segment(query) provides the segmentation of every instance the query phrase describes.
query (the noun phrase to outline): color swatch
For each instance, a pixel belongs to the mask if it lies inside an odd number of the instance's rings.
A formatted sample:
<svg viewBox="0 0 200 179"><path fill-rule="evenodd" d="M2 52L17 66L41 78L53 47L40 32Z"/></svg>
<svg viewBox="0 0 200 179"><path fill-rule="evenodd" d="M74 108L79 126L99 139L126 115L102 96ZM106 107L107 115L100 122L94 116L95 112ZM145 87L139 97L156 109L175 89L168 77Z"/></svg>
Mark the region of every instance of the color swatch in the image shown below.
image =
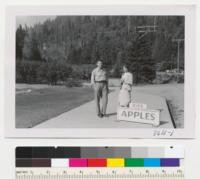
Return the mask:
<svg viewBox="0 0 200 179"><path fill-rule="evenodd" d="M184 151L182 147L173 147L169 146L171 147L17 147L16 150L16 158L184 158Z"/></svg>
<svg viewBox="0 0 200 179"><path fill-rule="evenodd" d="M60 147L56 148L52 147L18 147L16 150L16 167L65 167L69 167L73 168L80 167L138 167L180 167L180 161L184 156L184 152L181 151L180 148L173 153L173 149L158 147L137 147L133 148L129 147ZM176 152L180 150L180 153ZM166 157L164 156L172 156L170 157ZM168 151L168 153L165 152Z"/></svg>
<svg viewBox="0 0 200 179"><path fill-rule="evenodd" d="M90 159L85 159L79 158L81 159L68 158L70 159L16 159L16 167L175 167L180 166L180 159L170 158L165 159L153 158L120 158Z"/></svg>
<svg viewBox="0 0 200 179"><path fill-rule="evenodd" d="M93 159L88 159L87 162L88 167L107 167L107 160L102 158L103 159L99 158L91 158Z"/></svg>
<svg viewBox="0 0 200 179"><path fill-rule="evenodd" d="M122 158L108 158L107 161L107 167L124 167L125 166L124 163L124 159Z"/></svg>

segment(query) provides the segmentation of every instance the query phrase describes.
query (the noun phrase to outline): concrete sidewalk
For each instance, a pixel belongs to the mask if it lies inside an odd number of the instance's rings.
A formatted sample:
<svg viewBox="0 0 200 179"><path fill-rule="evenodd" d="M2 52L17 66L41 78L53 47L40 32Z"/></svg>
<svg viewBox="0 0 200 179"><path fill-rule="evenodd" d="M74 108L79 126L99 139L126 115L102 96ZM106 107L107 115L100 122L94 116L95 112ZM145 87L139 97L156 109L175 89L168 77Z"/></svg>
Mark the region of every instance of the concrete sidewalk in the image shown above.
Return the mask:
<svg viewBox="0 0 200 179"><path fill-rule="evenodd" d="M117 115L116 111L117 111L118 100L119 88L111 88L111 92L109 94L108 106L107 111L108 117L100 118L97 117L95 111L95 106L94 101L89 102L83 105L49 120L38 125L34 128L155 128L154 126L147 124L143 124L131 122L123 121L116 121ZM173 125L165 98L159 96L142 93L138 90L133 90L132 101L136 103L144 103L148 105L148 109L158 109L161 111L160 116L160 126L157 128L173 128Z"/></svg>

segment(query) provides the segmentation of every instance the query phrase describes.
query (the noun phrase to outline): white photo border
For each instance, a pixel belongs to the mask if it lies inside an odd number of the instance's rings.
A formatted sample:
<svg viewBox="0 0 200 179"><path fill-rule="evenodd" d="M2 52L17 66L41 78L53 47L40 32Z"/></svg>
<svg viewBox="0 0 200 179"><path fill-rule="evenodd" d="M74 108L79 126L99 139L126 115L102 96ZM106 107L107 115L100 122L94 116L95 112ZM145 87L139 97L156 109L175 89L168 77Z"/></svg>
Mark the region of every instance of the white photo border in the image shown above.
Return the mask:
<svg viewBox="0 0 200 179"><path fill-rule="evenodd" d="M195 25L196 21L195 14L195 5L117 5L109 5L101 6L94 5L88 6L59 6L8 6L6 10L6 38L5 68L5 137L12 138L18 137L21 138L194 138L195 134L195 60ZM170 129L152 128L148 129L138 128L94 128L69 128L65 129L63 128L35 129L36 128L21 129L15 128L15 40L16 20L16 16L29 16L36 15L180 15L185 16L185 72L184 95L184 129Z"/></svg>

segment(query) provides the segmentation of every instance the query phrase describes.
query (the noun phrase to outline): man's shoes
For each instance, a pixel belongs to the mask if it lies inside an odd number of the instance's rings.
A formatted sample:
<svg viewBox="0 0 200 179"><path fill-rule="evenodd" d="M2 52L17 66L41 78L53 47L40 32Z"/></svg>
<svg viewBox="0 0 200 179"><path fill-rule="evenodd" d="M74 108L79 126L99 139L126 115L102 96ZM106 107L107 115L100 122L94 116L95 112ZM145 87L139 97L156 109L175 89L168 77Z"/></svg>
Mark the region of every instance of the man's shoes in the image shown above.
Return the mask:
<svg viewBox="0 0 200 179"><path fill-rule="evenodd" d="M102 114L103 117L109 117L105 114Z"/></svg>
<svg viewBox="0 0 200 179"><path fill-rule="evenodd" d="M100 113L99 115L98 113L98 117L102 118L103 116L104 115Z"/></svg>
<svg viewBox="0 0 200 179"><path fill-rule="evenodd" d="M98 113L98 117L102 118L105 117L109 117L105 114L100 113L99 115Z"/></svg>

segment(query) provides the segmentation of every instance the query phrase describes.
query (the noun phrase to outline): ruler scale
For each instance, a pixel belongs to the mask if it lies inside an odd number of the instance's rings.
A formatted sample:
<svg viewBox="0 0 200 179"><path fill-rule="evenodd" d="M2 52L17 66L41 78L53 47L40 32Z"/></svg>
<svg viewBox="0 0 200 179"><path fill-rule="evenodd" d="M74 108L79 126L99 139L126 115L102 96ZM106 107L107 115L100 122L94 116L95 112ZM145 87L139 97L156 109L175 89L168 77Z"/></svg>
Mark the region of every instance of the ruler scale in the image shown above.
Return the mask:
<svg viewBox="0 0 200 179"><path fill-rule="evenodd" d="M179 147L134 147L84 147L85 148L77 147L60 147L56 148L52 147L20 147L16 149L16 179L184 179L184 167L183 163L184 155L183 149Z"/></svg>
<svg viewBox="0 0 200 179"><path fill-rule="evenodd" d="M67 170L63 168L57 168L53 169L43 168L42 169L34 168L29 169L25 168L20 168L16 170L16 179L92 179L90 178L97 179L109 179L113 178L120 179L130 179L128 178L137 179L147 179L145 178L154 179L161 179L159 178L166 179L172 178L175 179L183 179L184 177L184 173L183 169L179 168L139 168L135 169L121 168L100 168L70 169Z"/></svg>

